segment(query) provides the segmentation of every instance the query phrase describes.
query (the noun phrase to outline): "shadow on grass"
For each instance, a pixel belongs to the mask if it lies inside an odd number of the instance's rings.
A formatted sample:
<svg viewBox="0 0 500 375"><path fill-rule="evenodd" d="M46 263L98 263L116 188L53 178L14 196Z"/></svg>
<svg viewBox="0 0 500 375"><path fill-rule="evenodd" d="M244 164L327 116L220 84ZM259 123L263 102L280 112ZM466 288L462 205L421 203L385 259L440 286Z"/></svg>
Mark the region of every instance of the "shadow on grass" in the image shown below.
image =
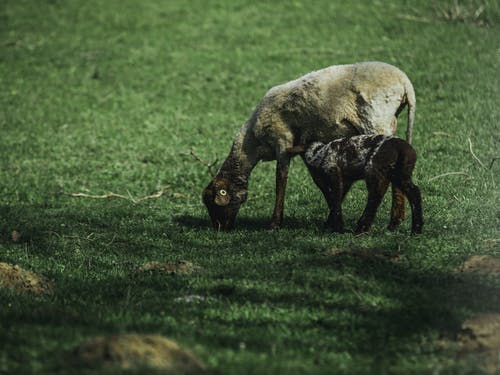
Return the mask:
<svg viewBox="0 0 500 375"><path fill-rule="evenodd" d="M137 250L146 248L155 249L155 241L163 236L167 224L165 218L158 212L145 207L136 207L120 202L108 202L107 206L87 205L46 206L42 205L0 206L0 244L29 245L31 251L42 254L51 255L62 242L77 244L85 243L93 244L97 247L113 249L118 249L122 252L133 254ZM13 241L13 231L17 231L20 237Z"/></svg>
<svg viewBox="0 0 500 375"><path fill-rule="evenodd" d="M241 216L237 218L234 230L252 232L265 231L270 221L270 217L253 217ZM212 229L212 225L208 217L203 217L184 215L180 215L173 218L174 222L184 227L192 229ZM313 221L307 220L302 217L286 216L283 221L282 226L283 229L321 229L323 225L320 220L315 220Z"/></svg>
<svg viewBox="0 0 500 375"><path fill-rule="evenodd" d="M462 322L472 314L499 311L500 305L500 289L486 285L480 279L433 270L416 270L406 265L378 258L361 258L356 256L346 255L338 257L309 256L302 264L294 265L289 262L273 264L274 272L263 271L252 275L253 288L237 282L235 286L223 281L211 288L210 292L244 308L249 304L264 308L263 317L256 320L256 331L244 339L248 347L258 351L278 340L286 343L286 347L298 349L308 346L317 347L321 350L334 352L347 350L351 353L368 354L373 358L387 361L394 355L404 353L413 355L413 350L427 340L435 340L426 343L427 351L436 350L438 336L445 334L454 334L460 330ZM241 319L223 315L217 319L219 327L240 327L242 330L250 324L243 313ZM276 324L285 325L290 332L303 332L280 338L274 337ZM286 311L290 312L290 317L283 316L284 324L265 313L269 309L279 315ZM239 337L228 335L221 331L224 343L231 342L236 348ZM211 341L218 339L208 334L204 339ZM297 314L303 318L293 318L293 314Z"/></svg>
<svg viewBox="0 0 500 375"><path fill-rule="evenodd" d="M73 326L83 335L98 332L112 333L118 330L155 332L195 338L208 347L237 348L243 340L248 349L258 352L272 350L274 344L281 350L295 350L300 353L307 346L319 352L348 352L352 354L368 354L373 358L385 361L395 355L412 354L412 350L421 347L421 341L436 338L440 333L457 331L468 315L500 309L499 289L485 284L481 280L435 269L422 269L418 266L378 256L362 257L350 254L326 256L310 251L318 246L313 239L302 239L298 236L281 236L276 239L251 232L262 232L268 218L241 217L236 230L249 232L248 243L241 243L241 237L223 238L219 248L197 256L207 258L207 269L199 274L180 277L162 275L151 277L136 277L132 266L119 265L110 270L109 263L89 268L90 277L79 268L76 275L59 276L59 289L52 299L30 300L22 299L0 315L2 321L14 326L52 327ZM116 204L109 211L97 210L93 206L56 208L38 206L0 207L0 229L3 234L20 227L25 241L32 243L37 251L50 255L51 236L82 236L88 232L103 237L117 232L117 238L110 247L121 249L120 255L138 254L138 248L148 252L155 242L147 243L136 234L147 231L147 237L161 237L166 229L181 242L179 250L195 248L200 240L192 231L210 229L208 219L184 215L174 217L172 222L165 223L161 215L147 210L133 210L128 206ZM284 227L294 229L318 229L322 222L310 222L294 217L286 217ZM211 301L197 304L178 304L174 298L192 294L211 297ZM278 249L268 254L266 249L255 249L270 244ZM391 238L387 238L381 248L394 248ZM145 222L152 214L157 221L153 225ZM237 245L239 256L232 254Z"/></svg>

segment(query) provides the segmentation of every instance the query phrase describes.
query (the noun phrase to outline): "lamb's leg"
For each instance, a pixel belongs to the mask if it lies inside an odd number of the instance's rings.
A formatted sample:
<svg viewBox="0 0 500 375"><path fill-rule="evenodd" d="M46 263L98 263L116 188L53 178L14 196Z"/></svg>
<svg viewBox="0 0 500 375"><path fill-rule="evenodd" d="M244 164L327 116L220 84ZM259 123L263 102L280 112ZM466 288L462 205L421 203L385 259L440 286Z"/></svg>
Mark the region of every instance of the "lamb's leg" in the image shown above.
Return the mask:
<svg viewBox="0 0 500 375"><path fill-rule="evenodd" d="M331 199L332 191L328 184L328 181L326 180L323 172L319 171L314 168L309 166L310 165L305 164L313 180L320 190L329 206L329 209L331 209L330 203ZM304 159L304 157L302 154L302 159Z"/></svg>
<svg viewBox="0 0 500 375"><path fill-rule="evenodd" d="M376 214L376 212L383 198L388 187L389 182L386 178L381 176L370 175L366 177L366 183L368 191L368 201L364 211L361 217L358 222L355 232L357 234L368 232L372 224Z"/></svg>
<svg viewBox="0 0 500 375"><path fill-rule="evenodd" d="M410 181L408 181L402 184L402 190L408 198L411 207L412 213L412 225L411 234L420 234L422 231L423 223L423 219L420 189Z"/></svg>
<svg viewBox="0 0 500 375"><path fill-rule="evenodd" d="M282 223L284 206L285 194L289 167L290 161L290 157L286 153L282 153L277 157L276 180L276 196L275 205L271 222L269 225L269 229L272 230L278 229Z"/></svg>
<svg viewBox="0 0 500 375"><path fill-rule="evenodd" d="M328 204L330 208L330 212L326 223L326 227L330 229L334 232L342 233L344 232L342 212L343 183L343 180L341 175L337 170L334 175L329 176L328 180L328 184L331 189L331 195L330 193Z"/></svg>
<svg viewBox="0 0 500 375"><path fill-rule="evenodd" d="M353 181L345 179L343 180L342 193L342 202L349 191L352 186L353 182Z"/></svg>
<svg viewBox="0 0 500 375"><path fill-rule="evenodd" d="M391 217L390 222L388 228L390 230L394 230L404 221L405 217L405 197L403 191L392 183L392 200Z"/></svg>
<svg viewBox="0 0 500 375"><path fill-rule="evenodd" d="M341 207L341 203L343 196L341 187L339 187L341 180L336 178L332 179L327 176L324 171L315 169L306 164L307 167L313 180L323 194L329 208L329 215L324 227L331 229L332 231L342 233L343 231L343 224Z"/></svg>
<svg viewBox="0 0 500 375"><path fill-rule="evenodd" d="M405 217L405 198L403 192L398 188L392 184L392 199L391 218L390 223L388 227L389 230L394 230L404 221ZM403 103L398 109L392 121L391 125L392 133L395 134L397 127L397 117L405 105Z"/></svg>

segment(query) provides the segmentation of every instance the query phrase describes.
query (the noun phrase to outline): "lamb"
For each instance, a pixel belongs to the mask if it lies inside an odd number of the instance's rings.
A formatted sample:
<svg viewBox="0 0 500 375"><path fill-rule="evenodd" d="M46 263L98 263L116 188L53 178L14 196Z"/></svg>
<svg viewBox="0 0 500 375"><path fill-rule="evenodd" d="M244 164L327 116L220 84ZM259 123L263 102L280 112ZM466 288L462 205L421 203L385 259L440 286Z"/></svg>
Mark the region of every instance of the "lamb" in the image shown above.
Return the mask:
<svg viewBox="0 0 500 375"><path fill-rule="evenodd" d="M363 134L376 134L393 135L397 126L397 117L406 105L408 106L408 121L405 139L410 142L414 120L415 106L415 96L413 86L405 73L393 66L380 62L364 62L354 64L333 66L313 72L290 82L271 88L259 103L251 116L235 137L229 155L202 194L203 201L208 210L214 229L219 230L228 230L232 229L241 205L247 198L248 180L253 169L259 161L277 160L276 177L276 196L274 209L269 229L278 229L282 221L286 185L291 155L285 151L294 145L305 144L315 141L328 142L339 138ZM396 221L402 221L404 217L404 195L397 189L393 189L394 203L392 210Z"/></svg>
<svg viewBox="0 0 500 375"><path fill-rule="evenodd" d="M380 135L362 135L354 137L339 139L328 143L314 142L306 147L301 145L290 148L286 151L292 155L301 154L314 180L326 198L330 211L326 224L333 232L344 232L341 203L355 180L365 179L368 191L368 202L355 230L357 234L369 231L375 217L378 208L386 192L389 183L401 190L410 202L412 214L412 221L411 234L421 233L423 224L421 198L420 190L411 180L412 174L416 161L416 153L409 143L396 137ZM391 218L389 229L395 229L400 222Z"/></svg>

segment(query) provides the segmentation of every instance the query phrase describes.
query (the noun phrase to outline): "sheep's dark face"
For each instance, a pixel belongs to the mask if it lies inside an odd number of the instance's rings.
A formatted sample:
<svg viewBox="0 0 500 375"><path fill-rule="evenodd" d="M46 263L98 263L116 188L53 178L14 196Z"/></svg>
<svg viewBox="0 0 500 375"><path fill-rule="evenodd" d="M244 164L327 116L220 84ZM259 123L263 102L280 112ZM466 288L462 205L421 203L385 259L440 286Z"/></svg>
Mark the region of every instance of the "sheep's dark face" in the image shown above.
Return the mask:
<svg viewBox="0 0 500 375"><path fill-rule="evenodd" d="M233 229L235 220L241 205L246 199L247 194L246 190L242 191L237 191L233 185L228 181L224 179L214 179L204 190L202 195L203 201L207 208L214 230L221 231L228 231Z"/></svg>

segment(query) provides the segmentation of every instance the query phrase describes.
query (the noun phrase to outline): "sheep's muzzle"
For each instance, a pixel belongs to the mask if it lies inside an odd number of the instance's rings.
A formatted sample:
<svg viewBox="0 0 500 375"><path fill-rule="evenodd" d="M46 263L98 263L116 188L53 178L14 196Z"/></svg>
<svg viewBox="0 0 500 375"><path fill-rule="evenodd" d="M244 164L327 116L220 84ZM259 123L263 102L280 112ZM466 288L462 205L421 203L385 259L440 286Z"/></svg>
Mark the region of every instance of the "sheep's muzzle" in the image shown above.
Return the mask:
<svg viewBox="0 0 500 375"><path fill-rule="evenodd" d="M231 191L228 185L225 181L212 181L205 189L203 192L203 201L208 211L214 230L219 231L229 231L233 229L236 217L239 211L241 204L237 199L235 194Z"/></svg>

